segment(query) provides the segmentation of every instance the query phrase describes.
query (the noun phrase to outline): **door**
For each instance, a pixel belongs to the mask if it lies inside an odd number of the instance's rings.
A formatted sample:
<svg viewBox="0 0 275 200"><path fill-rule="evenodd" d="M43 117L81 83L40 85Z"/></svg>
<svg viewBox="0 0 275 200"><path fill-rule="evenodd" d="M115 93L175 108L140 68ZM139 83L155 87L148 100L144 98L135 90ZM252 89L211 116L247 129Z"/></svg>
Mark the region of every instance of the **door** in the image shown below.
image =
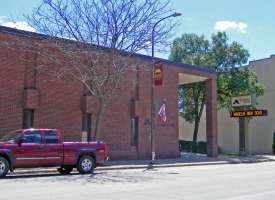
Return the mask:
<svg viewBox="0 0 275 200"><path fill-rule="evenodd" d="M62 164L63 160L63 143L61 142L61 138L59 138L59 134L52 130L48 130L50 131L43 131L45 140L45 148L44 146L45 154L45 165L51 166L58 166Z"/></svg>
<svg viewBox="0 0 275 200"><path fill-rule="evenodd" d="M29 130L31 131L26 131L22 137L20 138L25 138L27 143L23 143L20 145L15 146L14 151L14 156L15 160L14 167L37 166L43 166L44 164L44 144L42 144L42 139L40 131L33 131Z"/></svg>

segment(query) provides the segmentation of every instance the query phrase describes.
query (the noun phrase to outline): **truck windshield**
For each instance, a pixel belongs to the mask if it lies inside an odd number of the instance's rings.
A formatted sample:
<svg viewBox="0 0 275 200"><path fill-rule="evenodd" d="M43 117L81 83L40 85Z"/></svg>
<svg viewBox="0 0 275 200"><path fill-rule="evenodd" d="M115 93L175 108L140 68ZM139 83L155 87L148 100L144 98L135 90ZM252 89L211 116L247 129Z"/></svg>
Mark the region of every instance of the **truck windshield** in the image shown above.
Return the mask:
<svg viewBox="0 0 275 200"><path fill-rule="evenodd" d="M13 131L9 133L3 137L0 141L1 142L14 142L22 132L23 131Z"/></svg>

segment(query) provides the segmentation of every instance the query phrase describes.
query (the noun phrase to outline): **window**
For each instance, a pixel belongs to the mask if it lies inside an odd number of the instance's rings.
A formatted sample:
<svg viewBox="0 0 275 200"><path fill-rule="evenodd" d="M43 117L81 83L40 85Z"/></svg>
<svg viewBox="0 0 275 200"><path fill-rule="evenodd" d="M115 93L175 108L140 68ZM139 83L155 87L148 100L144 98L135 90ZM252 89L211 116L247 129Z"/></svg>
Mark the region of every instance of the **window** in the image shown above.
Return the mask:
<svg viewBox="0 0 275 200"><path fill-rule="evenodd" d="M81 140L82 142L86 142L91 140L91 135L90 137L91 131L91 114L83 114L82 119L82 136Z"/></svg>
<svg viewBox="0 0 275 200"><path fill-rule="evenodd" d="M14 131L12 132L11 132L5 136L0 140L0 142L13 142L19 137L22 132L23 131Z"/></svg>
<svg viewBox="0 0 275 200"><path fill-rule="evenodd" d="M42 143L40 131L29 131L25 133L22 138L25 138L26 139L26 143Z"/></svg>
<svg viewBox="0 0 275 200"><path fill-rule="evenodd" d="M28 129L33 127L34 115L34 110L30 110L27 109L23 110L23 119L22 128L24 129Z"/></svg>
<svg viewBox="0 0 275 200"><path fill-rule="evenodd" d="M58 143L58 139L57 135L55 131L44 131L45 143Z"/></svg>
<svg viewBox="0 0 275 200"><path fill-rule="evenodd" d="M137 146L137 138L138 128L137 130L138 126L138 119L137 117L133 117L132 119L131 117L131 146Z"/></svg>

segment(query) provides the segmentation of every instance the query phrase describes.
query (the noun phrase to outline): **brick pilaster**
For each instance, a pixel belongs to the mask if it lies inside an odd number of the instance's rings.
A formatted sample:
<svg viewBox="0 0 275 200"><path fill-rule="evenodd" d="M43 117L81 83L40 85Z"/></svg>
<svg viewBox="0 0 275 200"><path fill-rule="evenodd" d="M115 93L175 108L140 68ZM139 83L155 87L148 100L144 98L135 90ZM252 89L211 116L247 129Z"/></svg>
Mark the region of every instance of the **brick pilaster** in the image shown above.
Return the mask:
<svg viewBox="0 0 275 200"><path fill-rule="evenodd" d="M207 149L207 156L213 157L217 157L218 155L218 143L217 124L217 86L216 79L211 78L206 80L206 119Z"/></svg>

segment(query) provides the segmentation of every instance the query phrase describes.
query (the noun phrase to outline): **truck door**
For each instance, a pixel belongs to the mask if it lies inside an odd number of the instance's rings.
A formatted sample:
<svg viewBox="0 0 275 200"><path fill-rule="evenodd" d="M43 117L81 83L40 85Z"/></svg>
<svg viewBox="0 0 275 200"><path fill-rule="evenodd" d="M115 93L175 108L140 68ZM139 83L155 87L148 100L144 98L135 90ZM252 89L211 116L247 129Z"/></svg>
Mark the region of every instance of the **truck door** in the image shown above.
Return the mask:
<svg viewBox="0 0 275 200"><path fill-rule="evenodd" d="M15 167L20 166L20 167L27 166L43 166L44 162L44 144L42 144L42 139L40 131L35 131L29 130L31 131L26 131L22 137L20 138L24 138L26 139L26 143L22 143L21 145L16 145L14 149L14 155L15 161L14 165Z"/></svg>
<svg viewBox="0 0 275 200"><path fill-rule="evenodd" d="M48 131L43 131L45 140L45 165L51 165L58 166L62 164L63 160L63 144L60 137L59 138L60 134L57 133L53 130L46 130Z"/></svg>

